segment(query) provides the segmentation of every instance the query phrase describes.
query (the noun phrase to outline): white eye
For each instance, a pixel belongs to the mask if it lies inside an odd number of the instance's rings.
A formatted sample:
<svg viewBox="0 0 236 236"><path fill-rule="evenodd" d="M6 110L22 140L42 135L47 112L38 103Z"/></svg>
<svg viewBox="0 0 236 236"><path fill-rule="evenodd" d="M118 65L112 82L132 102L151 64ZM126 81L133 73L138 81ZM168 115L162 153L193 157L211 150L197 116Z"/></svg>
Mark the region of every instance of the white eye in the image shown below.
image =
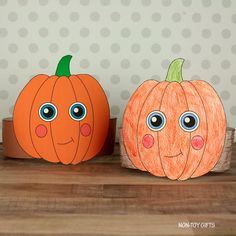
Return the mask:
<svg viewBox="0 0 236 236"><path fill-rule="evenodd" d="M69 113L72 119L78 121L80 121L84 119L87 113L87 110L84 104L77 102L72 104L69 110Z"/></svg>
<svg viewBox="0 0 236 236"><path fill-rule="evenodd" d="M192 132L198 128L199 124L199 119L198 115L194 112L186 111L188 112L184 112L180 117L179 120L179 124L181 128L185 131L190 132Z"/></svg>
<svg viewBox="0 0 236 236"><path fill-rule="evenodd" d="M39 115L41 119L47 122L49 122L53 120L57 117L57 110L56 106L51 103L45 103L40 107L39 111Z"/></svg>
<svg viewBox="0 0 236 236"><path fill-rule="evenodd" d="M148 116L146 122L147 122L147 126L153 131L159 131L164 128L164 127L166 123L166 118L164 114L165 113L163 113L159 111L152 111Z"/></svg>

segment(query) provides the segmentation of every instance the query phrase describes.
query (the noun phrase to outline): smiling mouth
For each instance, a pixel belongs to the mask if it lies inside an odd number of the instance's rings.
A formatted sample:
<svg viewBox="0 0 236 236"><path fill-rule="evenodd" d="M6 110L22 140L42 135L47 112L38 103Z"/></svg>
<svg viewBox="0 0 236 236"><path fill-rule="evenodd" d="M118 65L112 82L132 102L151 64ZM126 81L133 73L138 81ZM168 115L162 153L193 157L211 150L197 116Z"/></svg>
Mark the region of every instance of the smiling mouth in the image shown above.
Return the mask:
<svg viewBox="0 0 236 236"><path fill-rule="evenodd" d="M62 143L58 143L58 145L66 145L72 142L74 142L73 138L72 137L69 141Z"/></svg>
<svg viewBox="0 0 236 236"><path fill-rule="evenodd" d="M166 156L164 157L171 158L177 157L184 154L182 152L180 149L180 153L176 155Z"/></svg>

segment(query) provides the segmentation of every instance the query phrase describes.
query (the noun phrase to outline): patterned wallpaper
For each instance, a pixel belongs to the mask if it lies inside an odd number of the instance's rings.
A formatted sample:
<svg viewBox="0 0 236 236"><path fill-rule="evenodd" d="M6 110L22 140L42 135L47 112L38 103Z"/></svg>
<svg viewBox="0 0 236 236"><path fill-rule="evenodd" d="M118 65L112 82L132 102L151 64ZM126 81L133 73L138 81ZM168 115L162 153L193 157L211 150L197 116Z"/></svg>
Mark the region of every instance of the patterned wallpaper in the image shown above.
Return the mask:
<svg viewBox="0 0 236 236"><path fill-rule="evenodd" d="M229 125L235 127L236 111L236 71L235 67L236 51L236 1L228 0L79 0L0 0L0 119L11 116L15 101L20 91L32 76L39 73L54 75L58 60L64 55L72 53L71 73L89 73L95 76L104 87L110 103L111 115L118 117L118 125L120 125L124 108L131 94L143 80L150 79L164 80L170 61L178 57L186 58L183 75L186 80L201 79L205 80L212 84L218 92L223 101Z"/></svg>

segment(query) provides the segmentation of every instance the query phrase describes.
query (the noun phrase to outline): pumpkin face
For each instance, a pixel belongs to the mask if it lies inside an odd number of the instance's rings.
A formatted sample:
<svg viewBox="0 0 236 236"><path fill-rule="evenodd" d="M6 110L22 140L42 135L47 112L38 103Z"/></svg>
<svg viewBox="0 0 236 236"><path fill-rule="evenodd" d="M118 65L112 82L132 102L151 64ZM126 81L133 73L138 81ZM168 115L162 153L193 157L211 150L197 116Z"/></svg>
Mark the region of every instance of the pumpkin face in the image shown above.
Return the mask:
<svg viewBox="0 0 236 236"><path fill-rule="evenodd" d="M204 175L212 169L220 158L224 143L226 131L226 119L223 107L219 97L215 91L208 83L201 80L197 81L183 81L181 72L183 59L177 59L170 65L166 81L160 82L153 80L149 80L143 83L135 92L131 98L126 108L123 119L123 130L124 144L129 157L132 162L137 168L151 173L157 176L166 176L172 180L176 179L183 180Z"/></svg>
<svg viewBox="0 0 236 236"><path fill-rule="evenodd" d="M57 71L55 76L37 75L28 83L19 96L15 105L13 117L14 129L17 139L21 147L32 157L45 159L51 162L61 162L65 164L75 164L92 158L99 152L103 145L108 132L109 120L109 105L105 94L102 88L96 80L91 76L86 74L74 75L70 75L69 68L69 63L72 56L66 56L61 59L58 65Z"/></svg>

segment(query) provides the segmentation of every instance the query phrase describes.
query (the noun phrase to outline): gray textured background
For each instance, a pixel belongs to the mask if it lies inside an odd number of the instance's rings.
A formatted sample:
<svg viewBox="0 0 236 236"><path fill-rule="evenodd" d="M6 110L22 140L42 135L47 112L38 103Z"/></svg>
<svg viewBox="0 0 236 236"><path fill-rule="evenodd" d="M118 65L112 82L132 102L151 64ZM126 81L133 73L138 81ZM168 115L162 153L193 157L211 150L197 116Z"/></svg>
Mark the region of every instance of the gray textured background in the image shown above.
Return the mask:
<svg viewBox="0 0 236 236"><path fill-rule="evenodd" d="M0 118L11 116L15 101L20 91L32 76L39 73L54 74L58 60L64 55L72 53L71 73L90 73L98 79L106 91L111 109L111 115L119 118L118 123L120 124L124 108L131 94L143 80L153 78L159 80L164 80L169 62L178 57L186 58L183 74L185 79L202 79L211 83L221 96L227 114L228 124L235 127L236 109L236 68L235 64L236 58L236 1L231 0L155 0L47 0L0 0Z"/></svg>

